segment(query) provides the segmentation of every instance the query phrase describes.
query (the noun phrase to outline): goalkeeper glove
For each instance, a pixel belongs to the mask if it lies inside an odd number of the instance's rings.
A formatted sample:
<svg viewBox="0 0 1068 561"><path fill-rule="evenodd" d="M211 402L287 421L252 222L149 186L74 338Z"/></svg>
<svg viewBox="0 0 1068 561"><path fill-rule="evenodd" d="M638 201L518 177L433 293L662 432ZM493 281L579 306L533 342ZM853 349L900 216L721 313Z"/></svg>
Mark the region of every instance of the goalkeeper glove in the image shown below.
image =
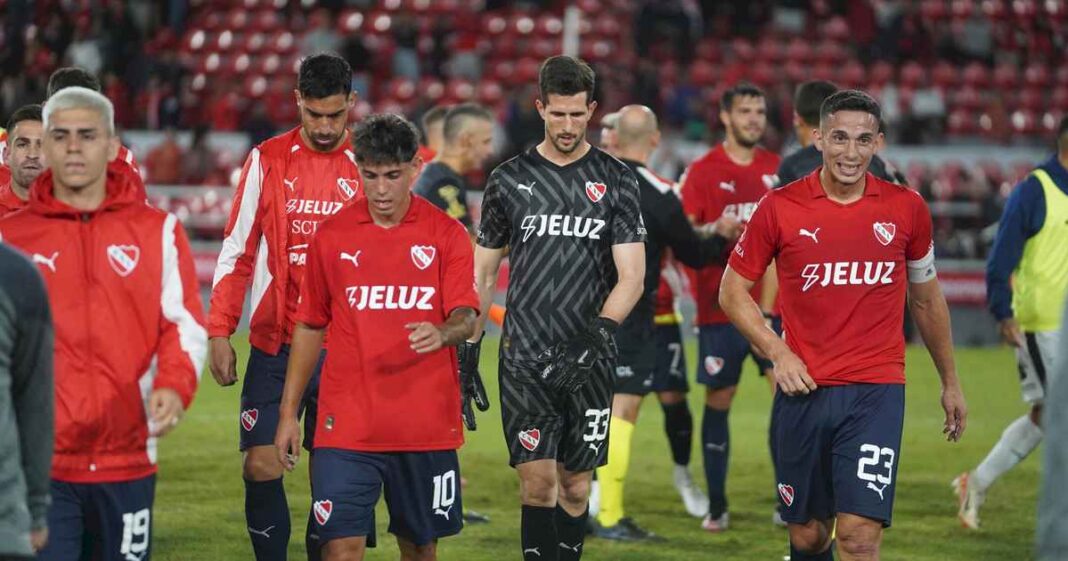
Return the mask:
<svg viewBox="0 0 1068 561"><path fill-rule="evenodd" d="M614 353L615 345L613 335L620 325L613 320L603 317L597 317L584 328L574 339L560 343L545 352L538 358L549 362L541 371L541 379L557 392L564 391L572 393L580 389L588 379L590 370L596 361Z"/></svg>
<svg viewBox="0 0 1068 561"><path fill-rule="evenodd" d="M468 430L473 431L477 429L477 425L474 412L471 405L472 399L477 408L481 411L488 410L489 404L485 389L478 369L482 336L475 342L465 341L458 346L458 355L461 398L461 410L463 421Z"/></svg>

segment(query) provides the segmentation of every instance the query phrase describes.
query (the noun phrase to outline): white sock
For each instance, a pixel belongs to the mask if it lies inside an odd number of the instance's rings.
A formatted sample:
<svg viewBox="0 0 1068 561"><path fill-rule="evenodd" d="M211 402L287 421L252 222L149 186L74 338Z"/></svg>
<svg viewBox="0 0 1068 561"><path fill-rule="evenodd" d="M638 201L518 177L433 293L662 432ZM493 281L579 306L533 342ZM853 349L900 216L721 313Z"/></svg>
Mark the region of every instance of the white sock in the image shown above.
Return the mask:
<svg viewBox="0 0 1068 561"><path fill-rule="evenodd" d="M1011 423L1003 432L1002 436L979 466L975 469L973 478L971 482L982 493L1002 475L1023 460L1035 449L1042 439L1042 429L1034 424L1030 419L1028 415L1024 415Z"/></svg>
<svg viewBox="0 0 1068 561"><path fill-rule="evenodd" d="M600 482L595 480L591 482L591 491L589 501L589 516L595 518L599 512L600 506Z"/></svg>

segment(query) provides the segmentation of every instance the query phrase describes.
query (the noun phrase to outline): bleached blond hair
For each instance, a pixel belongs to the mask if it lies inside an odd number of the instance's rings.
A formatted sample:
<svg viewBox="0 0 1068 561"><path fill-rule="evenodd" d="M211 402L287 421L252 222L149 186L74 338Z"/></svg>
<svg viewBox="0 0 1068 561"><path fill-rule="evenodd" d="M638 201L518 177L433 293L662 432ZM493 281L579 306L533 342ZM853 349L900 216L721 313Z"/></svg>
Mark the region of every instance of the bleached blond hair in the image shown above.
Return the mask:
<svg viewBox="0 0 1068 561"><path fill-rule="evenodd" d="M103 119L109 135L114 135L115 131L114 118L114 106L103 94L87 88L72 86L60 90L47 100L43 108L43 122L45 130L49 129L51 118L54 112L75 109L88 109L98 112Z"/></svg>

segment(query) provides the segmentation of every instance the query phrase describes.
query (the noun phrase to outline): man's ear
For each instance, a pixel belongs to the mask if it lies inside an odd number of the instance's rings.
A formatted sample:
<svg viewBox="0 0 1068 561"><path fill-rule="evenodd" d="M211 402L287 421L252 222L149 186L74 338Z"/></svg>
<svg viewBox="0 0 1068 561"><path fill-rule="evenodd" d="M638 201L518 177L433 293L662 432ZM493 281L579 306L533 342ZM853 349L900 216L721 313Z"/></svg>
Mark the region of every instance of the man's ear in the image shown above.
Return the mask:
<svg viewBox="0 0 1068 561"><path fill-rule="evenodd" d="M545 119L545 107L540 98L535 98L535 105L536 109L543 120Z"/></svg>
<svg viewBox="0 0 1068 561"><path fill-rule="evenodd" d="M597 101L591 101L588 106L589 110L589 114L592 116L596 111L598 105Z"/></svg>
<svg viewBox="0 0 1068 561"><path fill-rule="evenodd" d="M812 133L813 135L813 145L821 152L824 150L822 133L818 127L813 129Z"/></svg>

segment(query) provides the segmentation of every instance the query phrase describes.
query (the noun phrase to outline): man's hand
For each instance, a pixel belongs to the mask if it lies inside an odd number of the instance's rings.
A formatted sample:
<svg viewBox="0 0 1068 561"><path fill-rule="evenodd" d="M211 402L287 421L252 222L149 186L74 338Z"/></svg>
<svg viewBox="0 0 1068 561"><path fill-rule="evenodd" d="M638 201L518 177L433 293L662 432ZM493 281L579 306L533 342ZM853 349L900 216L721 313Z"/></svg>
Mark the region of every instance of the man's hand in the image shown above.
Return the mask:
<svg viewBox="0 0 1068 561"><path fill-rule="evenodd" d="M47 528L40 528L31 530L30 537L31 545L35 553L40 551L47 545L49 532Z"/></svg>
<svg viewBox="0 0 1068 561"><path fill-rule="evenodd" d="M149 401L150 423L152 436L161 437L167 434L179 423L184 409L181 398L175 390L168 388L157 388L151 393Z"/></svg>
<svg viewBox="0 0 1068 561"><path fill-rule="evenodd" d="M810 376L804 363L797 355L787 349L779 356L772 358L774 366L774 377L779 387L786 395L793 396L803 394L808 394L817 389L817 385Z"/></svg>
<svg viewBox="0 0 1068 561"><path fill-rule="evenodd" d="M444 336L439 328L430 322L417 322L404 325L411 333L409 334L410 348L419 354L423 354L439 350L444 346Z"/></svg>
<svg viewBox="0 0 1068 561"><path fill-rule="evenodd" d="M613 335L620 325L607 317L599 317L594 320L572 340L562 342L542 353L537 360L549 362L541 371L541 379L549 384L554 391L572 393L580 389L587 381L590 369L597 360L609 354L615 345Z"/></svg>
<svg viewBox="0 0 1068 561"><path fill-rule="evenodd" d="M735 240L740 236L744 226L742 222L731 216L723 215L714 222L715 228L715 233L729 240Z"/></svg>
<svg viewBox="0 0 1068 561"><path fill-rule="evenodd" d="M279 421L274 441L279 461L287 471L292 471L295 467L300 457L301 443L301 433L298 421L296 417L289 415L281 415Z"/></svg>
<svg viewBox="0 0 1068 561"><path fill-rule="evenodd" d="M966 427L967 415L967 409L962 390L957 382L943 388L941 396L941 403L946 415L943 431L947 438L947 441L955 442L959 441Z"/></svg>
<svg viewBox="0 0 1068 561"><path fill-rule="evenodd" d="M473 431L477 429L477 425L474 412L471 406L472 399L479 411L486 411L489 407L489 401L478 369L482 336L475 342L465 341L458 346L458 354L460 385L462 404L462 416L464 423L468 430Z"/></svg>
<svg viewBox="0 0 1068 561"><path fill-rule="evenodd" d="M1000 321L999 326L1000 333L1003 341L1013 347L1022 348L1026 346L1025 339L1023 334L1017 322L1014 318L1010 317Z"/></svg>
<svg viewBox="0 0 1068 561"><path fill-rule="evenodd" d="M235 351L230 342L228 337L212 337L209 341L209 359L210 369L213 377L220 386L229 386L234 384L237 380L236 355Z"/></svg>

